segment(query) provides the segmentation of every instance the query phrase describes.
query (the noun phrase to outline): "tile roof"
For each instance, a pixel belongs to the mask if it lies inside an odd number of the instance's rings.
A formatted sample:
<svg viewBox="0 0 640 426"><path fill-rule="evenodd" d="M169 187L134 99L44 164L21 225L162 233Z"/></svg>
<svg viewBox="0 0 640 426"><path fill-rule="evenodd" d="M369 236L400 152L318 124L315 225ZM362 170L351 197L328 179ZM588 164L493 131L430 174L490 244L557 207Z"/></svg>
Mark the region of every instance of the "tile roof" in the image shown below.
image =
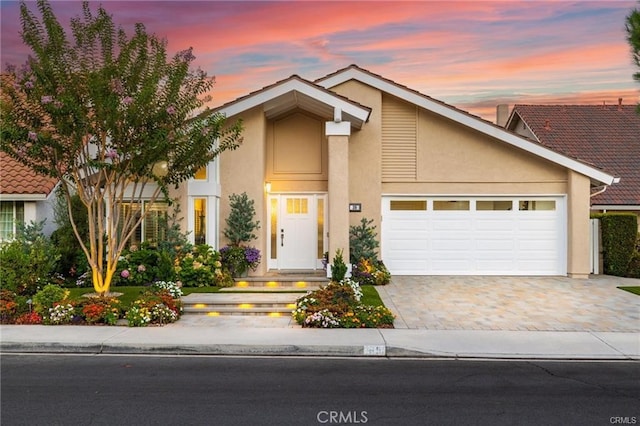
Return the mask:
<svg viewBox="0 0 640 426"><path fill-rule="evenodd" d="M57 181L52 178L37 174L28 168L12 158L4 152L0 152L0 194L4 196L13 195L43 195L48 196L55 187Z"/></svg>
<svg viewBox="0 0 640 426"><path fill-rule="evenodd" d="M592 198L592 205L640 205L640 118L634 105L515 105L510 119L510 123L517 114L533 133L541 144L606 170L621 179L619 183L612 185L603 193Z"/></svg>

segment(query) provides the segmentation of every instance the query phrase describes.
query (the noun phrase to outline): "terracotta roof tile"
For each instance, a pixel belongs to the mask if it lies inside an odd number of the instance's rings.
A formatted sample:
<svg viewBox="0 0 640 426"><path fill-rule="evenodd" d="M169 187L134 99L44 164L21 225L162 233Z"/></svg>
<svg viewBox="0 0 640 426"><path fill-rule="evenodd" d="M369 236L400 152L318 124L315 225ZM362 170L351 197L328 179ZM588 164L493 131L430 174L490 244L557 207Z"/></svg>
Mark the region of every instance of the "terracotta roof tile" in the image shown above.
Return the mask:
<svg viewBox="0 0 640 426"><path fill-rule="evenodd" d="M611 186L602 194L596 196L591 200L594 205L640 205L640 118L634 105L515 105L512 114L516 114L525 122L541 144L602 168L620 178L620 182Z"/></svg>
<svg viewBox="0 0 640 426"><path fill-rule="evenodd" d="M15 160L3 152L0 152L0 194L5 195L43 195L48 196L55 187L57 181L49 177L37 174L25 166Z"/></svg>

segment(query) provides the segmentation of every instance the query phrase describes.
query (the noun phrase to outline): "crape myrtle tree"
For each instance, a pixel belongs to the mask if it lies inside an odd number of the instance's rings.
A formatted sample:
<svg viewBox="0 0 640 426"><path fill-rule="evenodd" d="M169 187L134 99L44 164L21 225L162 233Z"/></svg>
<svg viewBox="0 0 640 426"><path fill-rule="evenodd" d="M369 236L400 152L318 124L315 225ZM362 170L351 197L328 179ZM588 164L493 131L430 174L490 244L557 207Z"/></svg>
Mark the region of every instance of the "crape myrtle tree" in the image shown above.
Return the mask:
<svg viewBox="0 0 640 426"><path fill-rule="evenodd" d="M22 1L20 7L23 42L32 50L32 55L21 69L9 66L1 77L0 149L38 173L58 179L67 202L72 227L91 268L94 288L100 295L108 292L121 252L145 216L134 209L121 208L123 204L157 200L169 201L169 189L188 179L223 151L237 148L241 140L241 123L226 124L222 115L208 112L205 106L214 81L203 71L189 68L194 59L191 48L167 58L166 41L147 33L143 24L137 24L131 36L113 22L112 18L101 6L93 13L87 1L82 3L82 14L70 21L70 37L57 19L49 2L41 0L37 2L38 17ZM78 195L87 211L89 237L81 238L71 205L72 194Z"/></svg>
<svg viewBox="0 0 640 426"><path fill-rule="evenodd" d="M633 77L636 81L640 82L640 9L635 9L627 16L626 23L627 39L631 47L633 61L638 66L639 70L638 72L634 73ZM640 113L640 103L638 106L638 113Z"/></svg>

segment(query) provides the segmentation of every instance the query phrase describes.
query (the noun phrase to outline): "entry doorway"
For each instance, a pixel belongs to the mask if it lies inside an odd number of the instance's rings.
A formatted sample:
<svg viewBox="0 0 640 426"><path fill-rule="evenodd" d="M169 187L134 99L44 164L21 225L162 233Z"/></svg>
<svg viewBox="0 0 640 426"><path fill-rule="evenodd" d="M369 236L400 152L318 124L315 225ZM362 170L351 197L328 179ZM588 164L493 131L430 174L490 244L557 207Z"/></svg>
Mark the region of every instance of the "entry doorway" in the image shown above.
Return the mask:
<svg viewBox="0 0 640 426"><path fill-rule="evenodd" d="M322 260L327 246L327 194L291 193L282 193L280 194L270 194L268 198L269 218L268 227L269 243L267 247L268 268L278 270L315 270L323 268Z"/></svg>

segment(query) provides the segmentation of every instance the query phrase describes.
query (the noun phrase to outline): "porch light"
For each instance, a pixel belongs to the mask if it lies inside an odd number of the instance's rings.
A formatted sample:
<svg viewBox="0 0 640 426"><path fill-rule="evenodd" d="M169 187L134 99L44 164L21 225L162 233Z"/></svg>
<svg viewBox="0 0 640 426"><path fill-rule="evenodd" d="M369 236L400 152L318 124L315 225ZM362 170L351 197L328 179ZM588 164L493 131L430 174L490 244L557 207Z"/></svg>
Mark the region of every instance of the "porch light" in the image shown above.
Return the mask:
<svg viewBox="0 0 640 426"><path fill-rule="evenodd" d="M267 181L266 181L264 185L265 189L266 194L271 192L271 182Z"/></svg>
<svg viewBox="0 0 640 426"><path fill-rule="evenodd" d="M152 172L155 176L160 177L166 177L168 174L168 162L163 160L155 163L152 167Z"/></svg>

